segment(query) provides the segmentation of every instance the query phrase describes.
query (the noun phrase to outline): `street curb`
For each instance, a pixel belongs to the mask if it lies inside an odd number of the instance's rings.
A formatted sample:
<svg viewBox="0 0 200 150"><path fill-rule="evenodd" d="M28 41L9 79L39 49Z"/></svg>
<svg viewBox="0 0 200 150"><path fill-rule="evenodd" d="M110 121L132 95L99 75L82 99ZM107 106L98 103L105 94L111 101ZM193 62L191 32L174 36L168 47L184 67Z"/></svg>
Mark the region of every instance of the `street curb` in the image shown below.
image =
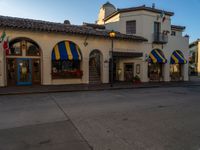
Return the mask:
<svg viewBox="0 0 200 150"><path fill-rule="evenodd" d="M56 93L65 93L78 92L82 92L99 91L113 91L118 90L135 89L140 89L157 88L167 88L174 87L172 88L177 87L191 87L200 86L200 84L193 84L177 85L169 85L165 84L167 85L159 85L143 86L137 86L133 87L135 86L129 87L110 87L96 88L92 88L88 87L84 89L85 88L81 89L77 89L69 90L68 89L64 90L55 90L43 91L39 91L17 92L0 93L0 96L22 95L35 94L39 94Z"/></svg>

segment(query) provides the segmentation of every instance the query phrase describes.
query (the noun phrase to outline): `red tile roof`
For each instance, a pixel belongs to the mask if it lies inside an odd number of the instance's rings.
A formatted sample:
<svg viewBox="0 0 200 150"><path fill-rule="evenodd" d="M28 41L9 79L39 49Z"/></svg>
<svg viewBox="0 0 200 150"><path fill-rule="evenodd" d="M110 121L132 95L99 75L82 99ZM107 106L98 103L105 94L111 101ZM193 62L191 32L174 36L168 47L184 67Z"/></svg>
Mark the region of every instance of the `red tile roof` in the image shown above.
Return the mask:
<svg viewBox="0 0 200 150"><path fill-rule="evenodd" d="M58 33L73 34L82 35L95 36L100 37L109 38L109 34L110 30L98 29L97 29L90 27L85 26L73 25L68 24L51 22L38 20L28 19L12 17L4 16L0 16L0 28L7 29L18 29L35 31L44 32L53 32ZM115 38L117 39L130 40L143 42L141 41L148 41L144 37L132 35L128 35L117 32L116 31L116 36Z"/></svg>

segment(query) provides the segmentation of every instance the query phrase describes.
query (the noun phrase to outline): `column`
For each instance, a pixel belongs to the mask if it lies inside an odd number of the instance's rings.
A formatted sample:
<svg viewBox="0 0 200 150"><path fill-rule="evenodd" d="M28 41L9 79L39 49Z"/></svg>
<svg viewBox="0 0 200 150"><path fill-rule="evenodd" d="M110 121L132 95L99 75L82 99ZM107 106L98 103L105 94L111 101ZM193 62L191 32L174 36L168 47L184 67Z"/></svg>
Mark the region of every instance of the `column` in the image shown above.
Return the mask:
<svg viewBox="0 0 200 150"><path fill-rule="evenodd" d="M170 65L171 64L167 63L162 65L164 65L163 75L164 79L165 82L169 82L171 80L170 77Z"/></svg>
<svg viewBox="0 0 200 150"><path fill-rule="evenodd" d="M102 74L102 82L105 83L109 83L109 54L102 53L104 54L102 65L103 63L102 67L103 65Z"/></svg>
<svg viewBox="0 0 200 150"><path fill-rule="evenodd" d="M144 61L140 64L142 64L141 67L141 74L142 76L141 81L144 82L148 82L149 81L148 74L148 62Z"/></svg>
<svg viewBox="0 0 200 150"><path fill-rule="evenodd" d="M184 82L185 81L189 81L189 73L188 69L189 71L188 66L189 68L188 64L189 63L183 65L182 73Z"/></svg>

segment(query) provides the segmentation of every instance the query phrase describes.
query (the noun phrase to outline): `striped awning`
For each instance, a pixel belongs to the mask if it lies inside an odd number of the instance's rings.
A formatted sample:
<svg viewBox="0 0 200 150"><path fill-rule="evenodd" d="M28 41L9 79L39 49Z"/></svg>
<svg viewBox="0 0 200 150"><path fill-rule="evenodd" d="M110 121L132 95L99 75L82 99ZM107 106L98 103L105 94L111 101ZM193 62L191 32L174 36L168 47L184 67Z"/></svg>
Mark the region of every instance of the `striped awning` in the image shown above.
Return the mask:
<svg viewBox="0 0 200 150"><path fill-rule="evenodd" d="M152 50L149 56L149 62L152 63L167 63L167 60L163 54L162 51L161 51L157 49L153 50Z"/></svg>
<svg viewBox="0 0 200 150"><path fill-rule="evenodd" d="M187 61L184 57L182 53L180 51L176 50L177 51L174 51L171 57L171 64L186 64L187 62Z"/></svg>
<svg viewBox="0 0 200 150"><path fill-rule="evenodd" d="M75 43L68 41L64 41L59 43L53 48L52 56L52 60L80 60L78 61L82 60L82 57L80 52L80 48Z"/></svg>

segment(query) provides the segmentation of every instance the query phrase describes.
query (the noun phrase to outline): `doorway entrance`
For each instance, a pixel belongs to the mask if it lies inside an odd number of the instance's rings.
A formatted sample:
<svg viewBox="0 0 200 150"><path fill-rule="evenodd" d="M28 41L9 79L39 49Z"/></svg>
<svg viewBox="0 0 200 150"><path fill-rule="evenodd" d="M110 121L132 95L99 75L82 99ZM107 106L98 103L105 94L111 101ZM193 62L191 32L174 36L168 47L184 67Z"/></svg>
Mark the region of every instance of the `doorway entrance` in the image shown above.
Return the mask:
<svg viewBox="0 0 200 150"><path fill-rule="evenodd" d="M89 66L89 80L90 84L100 84L101 82L101 74L102 68L101 64L102 56L100 51L98 50L94 50L90 53Z"/></svg>
<svg viewBox="0 0 200 150"><path fill-rule="evenodd" d="M134 64L132 63L126 63L128 64L124 64L124 75L125 81L132 81L134 76Z"/></svg>
<svg viewBox="0 0 200 150"><path fill-rule="evenodd" d="M7 62L7 81L9 86L19 85L25 85L40 84L40 61L39 59L23 58L19 58L15 59L11 58L10 60L8 57Z"/></svg>
<svg viewBox="0 0 200 150"><path fill-rule="evenodd" d="M41 61L40 56L41 56L39 47L36 43L29 39L23 38L19 38L10 42L10 51L8 55L6 56L7 64L7 85L9 86L13 86L18 85L16 86L27 85L40 84L41 82Z"/></svg>
<svg viewBox="0 0 200 150"><path fill-rule="evenodd" d="M27 59L22 58L18 59L17 60L17 85L31 85L32 83L32 70L31 59Z"/></svg>

